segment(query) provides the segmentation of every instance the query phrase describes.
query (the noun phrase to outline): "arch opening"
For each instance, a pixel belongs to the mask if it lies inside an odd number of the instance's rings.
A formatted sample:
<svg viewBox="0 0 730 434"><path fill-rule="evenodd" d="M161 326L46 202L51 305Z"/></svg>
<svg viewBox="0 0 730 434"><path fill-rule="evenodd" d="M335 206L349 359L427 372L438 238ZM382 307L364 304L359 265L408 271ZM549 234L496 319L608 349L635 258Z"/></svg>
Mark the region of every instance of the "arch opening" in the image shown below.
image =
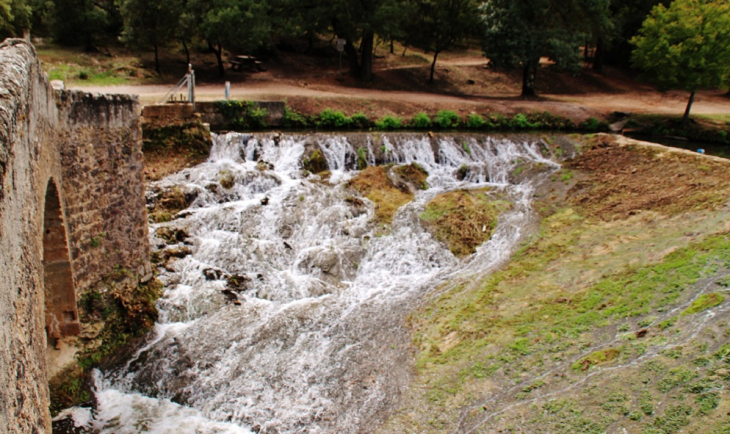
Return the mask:
<svg viewBox="0 0 730 434"><path fill-rule="evenodd" d="M50 179L47 186L45 200L43 243L43 258L45 293L45 318L46 330L49 344L53 344L56 349L60 349L61 338L78 335L80 330L73 277L59 193L55 181Z"/></svg>

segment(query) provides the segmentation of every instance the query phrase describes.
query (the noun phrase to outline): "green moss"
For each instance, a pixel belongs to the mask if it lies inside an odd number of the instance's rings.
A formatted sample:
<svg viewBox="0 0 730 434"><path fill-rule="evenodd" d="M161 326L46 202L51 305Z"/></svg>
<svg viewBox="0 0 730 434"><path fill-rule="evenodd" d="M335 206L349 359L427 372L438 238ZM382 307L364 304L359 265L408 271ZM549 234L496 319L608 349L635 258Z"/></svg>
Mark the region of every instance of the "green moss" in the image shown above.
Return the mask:
<svg viewBox="0 0 730 434"><path fill-rule="evenodd" d="M576 371L582 370L584 371L589 369L590 367L603 364L608 363L616 359L620 354L620 349L611 348L610 349L602 350L594 352L589 355L582 358L577 361L572 365L572 369Z"/></svg>
<svg viewBox="0 0 730 434"><path fill-rule="evenodd" d="M196 120L191 122L173 123L161 126L153 123L142 123L143 143L142 152L183 152L192 155L204 157L208 156L212 145L212 141L209 130L204 126L200 120Z"/></svg>
<svg viewBox="0 0 730 434"><path fill-rule="evenodd" d="M422 166L417 163L412 163L408 165L398 166L394 168L395 172L408 182L412 183L418 190L427 190L429 187L426 181L428 177L428 173Z"/></svg>
<svg viewBox="0 0 730 434"><path fill-rule="evenodd" d="M302 168L312 173L320 173L328 170L328 165L325 157L320 149L315 149L309 156L304 158L302 162Z"/></svg>
<svg viewBox="0 0 730 434"><path fill-rule="evenodd" d="M701 294L690 306L681 313L681 315L690 315L698 313L713 307L717 306L723 302L725 298L723 294L717 293Z"/></svg>

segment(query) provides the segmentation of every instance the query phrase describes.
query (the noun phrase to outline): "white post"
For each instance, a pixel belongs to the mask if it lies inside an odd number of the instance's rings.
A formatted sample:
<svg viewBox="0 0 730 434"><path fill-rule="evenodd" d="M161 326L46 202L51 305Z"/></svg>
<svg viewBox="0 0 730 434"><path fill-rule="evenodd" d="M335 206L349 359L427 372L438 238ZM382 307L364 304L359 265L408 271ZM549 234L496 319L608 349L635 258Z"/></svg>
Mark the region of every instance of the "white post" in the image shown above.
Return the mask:
<svg viewBox="0 0 730 434"><path fill-rule="evenodd" d="M231 82L227 81L225 83L225 100L229 100L230 96L230 83Z"/></svg>

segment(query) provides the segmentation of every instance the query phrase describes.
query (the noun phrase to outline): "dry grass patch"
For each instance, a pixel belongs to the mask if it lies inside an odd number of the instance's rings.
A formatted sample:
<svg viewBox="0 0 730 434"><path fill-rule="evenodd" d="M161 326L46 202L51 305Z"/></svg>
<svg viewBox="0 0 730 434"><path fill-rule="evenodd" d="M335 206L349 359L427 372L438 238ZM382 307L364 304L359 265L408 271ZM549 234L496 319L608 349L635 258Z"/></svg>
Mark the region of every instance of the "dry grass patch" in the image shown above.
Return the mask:
<svg viewBox="0 0 730 434"><path fill-rule="evenodd" d="M492 199L488 194L489 189L481 189L477 190L461 190L438 195L426 205L424 212L420 215L425 227L440 241L446 244L451 252L456 256L461 257L469 255L475 252L477 247L491 238L496 228L499 214L511 207L510 203L505 201Z"/></svg>
<svg viewBox="0 0 730 434"><path fill-rule="evenodd" d="M388 177L386 172L387 168L382 166L367 167L348 183L348 186L356 190L375 204L376 222L388 224L391 223L394 215L399 208L409 202L413 199L413 195L407 188L403 189L398 189Z"/></svg>

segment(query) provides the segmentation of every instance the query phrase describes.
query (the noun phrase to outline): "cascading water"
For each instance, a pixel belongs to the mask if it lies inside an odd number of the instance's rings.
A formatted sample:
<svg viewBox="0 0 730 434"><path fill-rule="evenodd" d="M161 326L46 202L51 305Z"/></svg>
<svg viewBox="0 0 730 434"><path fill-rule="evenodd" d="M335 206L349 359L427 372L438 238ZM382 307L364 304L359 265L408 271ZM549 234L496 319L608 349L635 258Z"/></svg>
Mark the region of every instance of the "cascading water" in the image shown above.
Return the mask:
<svg viewBox="0 0 730 434"><path fill-rule="evenodd" d="M152 247L164 248L166 243L154 234L159 227L184 228L192 255L168 261L159 273L166 290L158 304L160 319L144 348L122 370L97 377L99 407L90 424L109 433L145 432L238 433L323 433L370 432L393 409L412 372L412 352L404 318L434 289L461 276L485 273L507 258L531 221L530 205L535 177L512 183L517 167L526 163L545 168L543 177L558 166L543 155L545 148L533 140L465 136L433 138L413 135L363 136L286 136L281 138L233 133L216 136L209 161L156 182L157 189L178 188L196 199L171 222L151 226ZM427 202L441 192L493 186L515 205L500 217L496 232L476 253L460 261L421 227L419 216ZM357 194L346 186L359 151L369 160L398 164L418 163L428 171L429 190L416 192L414 200L401 208L388 229L373 222L374 206L365 199L365 207L353 207L351 197ZM300 159L313 145L322 151L332 174L329 180L302 172ZM231 290L231 276L243 284Z"/></svg>

